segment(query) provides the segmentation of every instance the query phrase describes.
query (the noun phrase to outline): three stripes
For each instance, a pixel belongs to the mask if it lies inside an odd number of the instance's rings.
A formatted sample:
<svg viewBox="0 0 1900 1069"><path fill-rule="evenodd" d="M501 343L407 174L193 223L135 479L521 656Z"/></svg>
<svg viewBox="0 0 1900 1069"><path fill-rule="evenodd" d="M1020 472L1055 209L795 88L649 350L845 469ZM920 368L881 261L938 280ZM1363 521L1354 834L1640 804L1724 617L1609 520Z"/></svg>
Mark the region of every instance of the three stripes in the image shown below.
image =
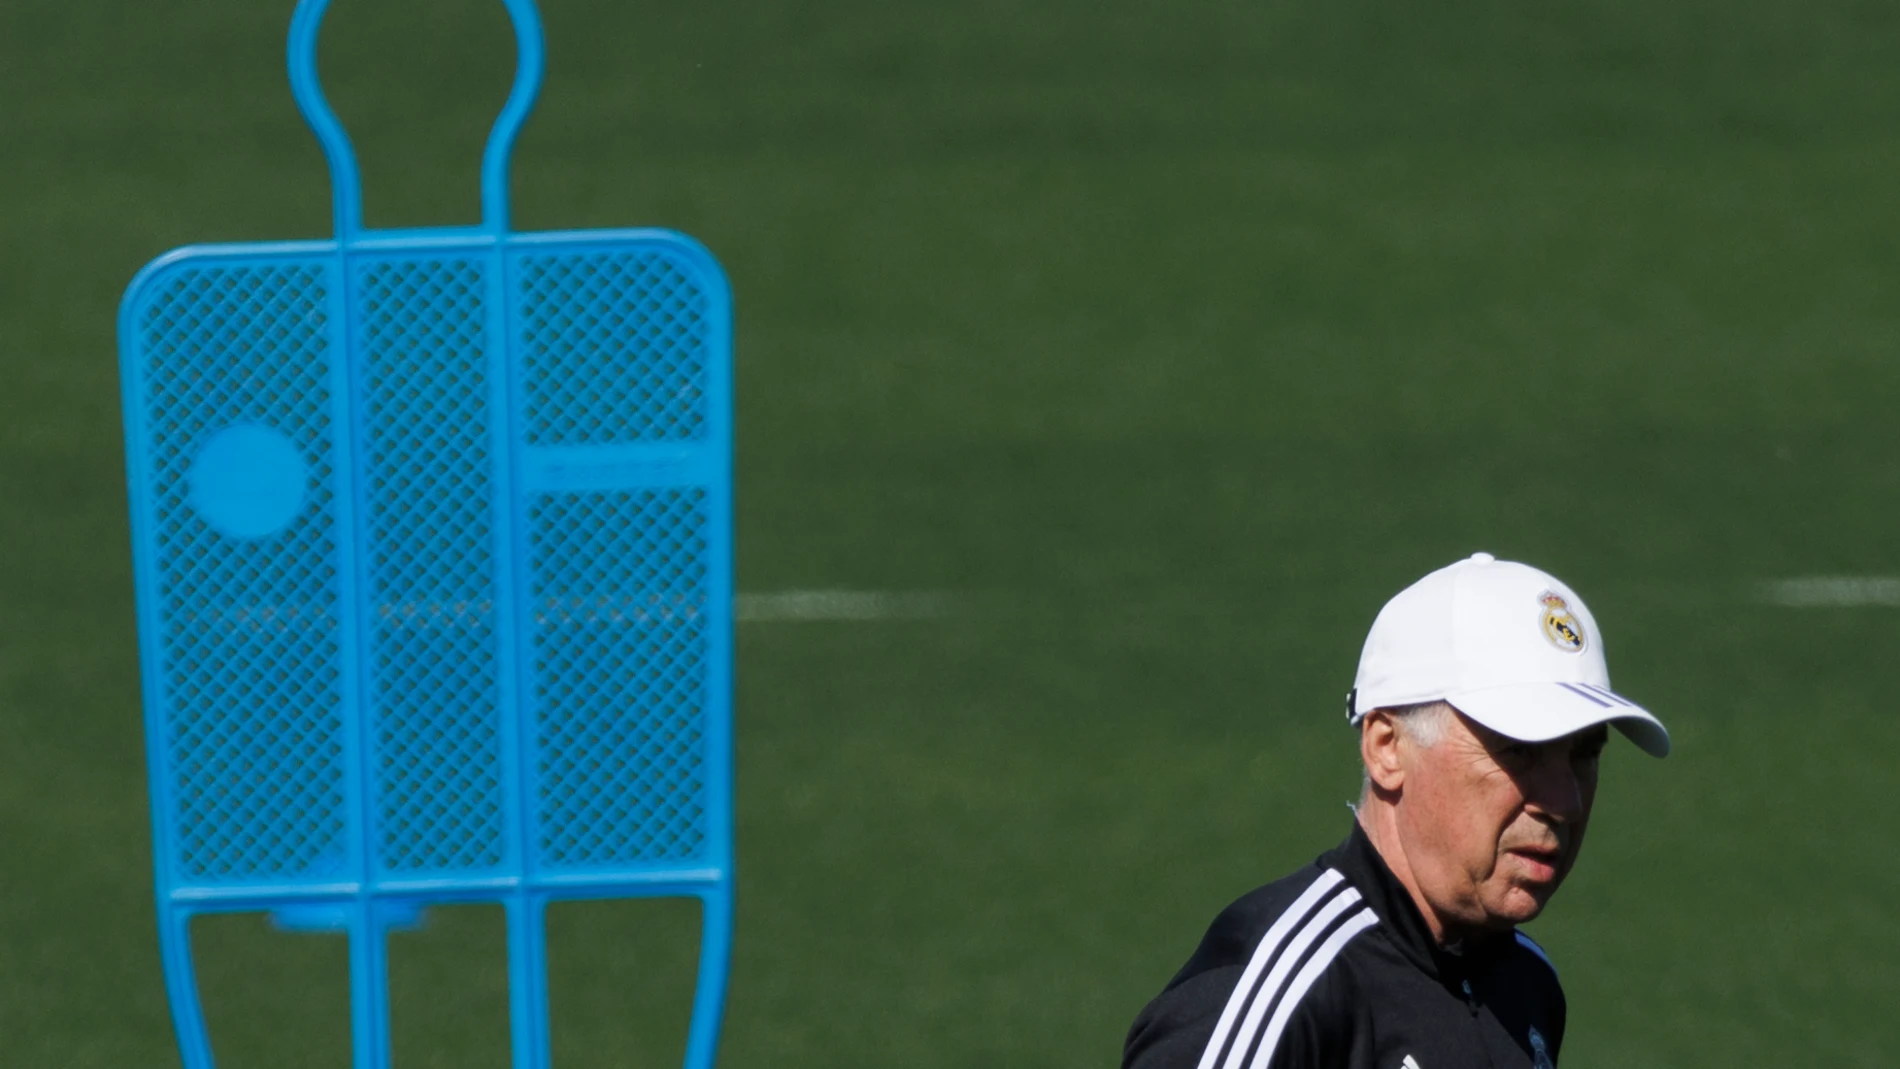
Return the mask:
<svg viewBox="0 0 1900 1069"><path fill-rule="evenodd" d="M1262 937L1227 1002L1196 1069L1266 1069L1298 1003L1342 949L1355 935L1376 923L1376 917L1337 870L1328 869L1287 908Z"/></svg>
<svg viewBox="0 0 1900 1069"><path fill-rule="evenodd" d="M1617 706L1634 707L1634 704L1606 689L1587 683L1577 683L1559 682L1558 686L1570 691L1603 708L1612 708Z"/></svg>

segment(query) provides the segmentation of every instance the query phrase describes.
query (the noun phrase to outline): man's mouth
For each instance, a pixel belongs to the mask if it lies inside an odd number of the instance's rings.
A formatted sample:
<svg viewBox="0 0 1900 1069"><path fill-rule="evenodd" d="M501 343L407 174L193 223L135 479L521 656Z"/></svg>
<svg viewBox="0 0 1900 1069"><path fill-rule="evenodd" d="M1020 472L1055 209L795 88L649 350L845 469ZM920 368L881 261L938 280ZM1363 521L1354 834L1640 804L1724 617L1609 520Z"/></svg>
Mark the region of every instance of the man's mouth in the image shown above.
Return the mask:
<svg viewBox="0 0 1900 1069"><path fill-rule="evenodd" d="M1518 859L1528 875L1535 882L1544 883L1553 882L1557 877L1560 851L1555 848L1517 847L1506 851Z"/></svg>

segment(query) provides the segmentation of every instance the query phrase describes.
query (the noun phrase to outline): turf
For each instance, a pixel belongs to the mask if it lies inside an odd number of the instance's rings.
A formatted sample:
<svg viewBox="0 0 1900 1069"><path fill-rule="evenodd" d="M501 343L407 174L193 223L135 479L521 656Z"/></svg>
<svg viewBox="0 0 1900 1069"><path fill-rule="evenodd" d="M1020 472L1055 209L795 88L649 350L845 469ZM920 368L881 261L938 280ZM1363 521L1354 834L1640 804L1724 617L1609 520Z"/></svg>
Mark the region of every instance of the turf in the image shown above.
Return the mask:
<svg viewBox="0 0 1900 1069"><path fill-rule="evenodd" d="M1337 704L1380 599L1421 572L1479 548L1543 564L1586 593L1606 628L1618 685L1665 716L1679 751L1662 764L1614 747L1585 863L1535 930L1562 968L1572 1016L1565 1066L1880 1065L1899 1043L1900 873L1891 790L1900 613L1761 606L1753 584L1792 575L1900 573L1900 301L1900 10L1853 0L1378 4L1045 2L697 4L549 0L550 82L514 168L521 228L659 224L695 233L725 261L738 298L741 587L952 590L957 612L919 623L745 624L740 635L740 913L723 1065L783 1068L1113 1065L1124 1028L1224 902L1343 835L1356 772ZM280 74L287 2L0 4L0 795L0 1038L8 1067L174 1066L154 938L116 390L113 304L138 265L177 243L322 235L328 185ZM325 66L365 156L372 224L468 222L482 128L506 89L506 23L486 0L338 0ZM663 909L560 917L555 958L560 1066L663 1065L677 1057L686 912ZM343 1066L339 948L237 919L205 930L207 982L227 1066ZM493 920L474 910L398 946L398 1064L499 1066Z"/></svg>

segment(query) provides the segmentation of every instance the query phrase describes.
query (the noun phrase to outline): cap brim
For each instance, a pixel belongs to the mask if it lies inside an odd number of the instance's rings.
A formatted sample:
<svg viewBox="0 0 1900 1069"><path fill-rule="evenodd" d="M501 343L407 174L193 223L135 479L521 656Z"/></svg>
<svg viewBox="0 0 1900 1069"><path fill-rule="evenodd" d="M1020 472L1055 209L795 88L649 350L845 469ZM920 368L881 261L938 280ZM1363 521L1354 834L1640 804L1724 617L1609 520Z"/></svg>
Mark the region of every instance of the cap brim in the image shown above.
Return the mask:
<svg viewBox="0 0 1900 1069"><path fill-rule="evenodd" d="M1446 695L1445 700L1465 715L1502 735L1524 742L1541 742L1569 735L1601 723L1611 723L1642 750L1660 759L1670 752L1670 737L1661 722L1642 707L1604 688L1581 683L1538 682L1484 688Z"/></svg>

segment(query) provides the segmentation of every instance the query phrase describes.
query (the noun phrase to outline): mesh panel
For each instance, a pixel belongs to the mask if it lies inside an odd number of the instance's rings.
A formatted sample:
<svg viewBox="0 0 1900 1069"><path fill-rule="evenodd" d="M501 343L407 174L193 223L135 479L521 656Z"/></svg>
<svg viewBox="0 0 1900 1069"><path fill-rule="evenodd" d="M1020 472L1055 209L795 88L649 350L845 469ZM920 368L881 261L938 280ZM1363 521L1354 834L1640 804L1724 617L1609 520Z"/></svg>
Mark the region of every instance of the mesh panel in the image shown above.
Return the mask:
<svg viewBox="0 0 1900 1069"><path fill-rule="evenodd" d="M549 865L602 865L683 860L697 855L705 836L703 721L708 650L705 492L695 488L545 496L535 501L530 519L535 621L533 658L536 711L538 846Z"/></svg>
<svg viewBox="0 0 1900 1069"><path fill-rule="evenodd" d="M703 386L709 325L707 296L696 279L672 254L648 250L522 257L518 273L528 440L535 445L576 445L688 440L700 437L706 420Z"/></svg>
<svg viewBox="0 0 1900 1069"><path fill-rule="evenodd" d="M493 866L502 860L504 847L492 547L489 382L485 360L483 265L476 260L366 263L357 270L359 353L362 371L365 485L368 503L372 702L375 710L378 859L388 871L453 870Z"/></svg>
<svg viewBox="0 0 1900 1069"><path fill-rule="evenodd" d="M181 872L199 880L319 877L342 872L346 861L339 605L333 491L330 364L334 358L324 301L331 284L322 266L282 264L182 270L161 288L140 321L150 472L149 512L158 575L161 681L165 694L171 824ZM212 434L240 422L272 428L295 446L309 475L302 505L288 524L267 537L242 540L217 533L187 502L191 461Z"/></svg>

